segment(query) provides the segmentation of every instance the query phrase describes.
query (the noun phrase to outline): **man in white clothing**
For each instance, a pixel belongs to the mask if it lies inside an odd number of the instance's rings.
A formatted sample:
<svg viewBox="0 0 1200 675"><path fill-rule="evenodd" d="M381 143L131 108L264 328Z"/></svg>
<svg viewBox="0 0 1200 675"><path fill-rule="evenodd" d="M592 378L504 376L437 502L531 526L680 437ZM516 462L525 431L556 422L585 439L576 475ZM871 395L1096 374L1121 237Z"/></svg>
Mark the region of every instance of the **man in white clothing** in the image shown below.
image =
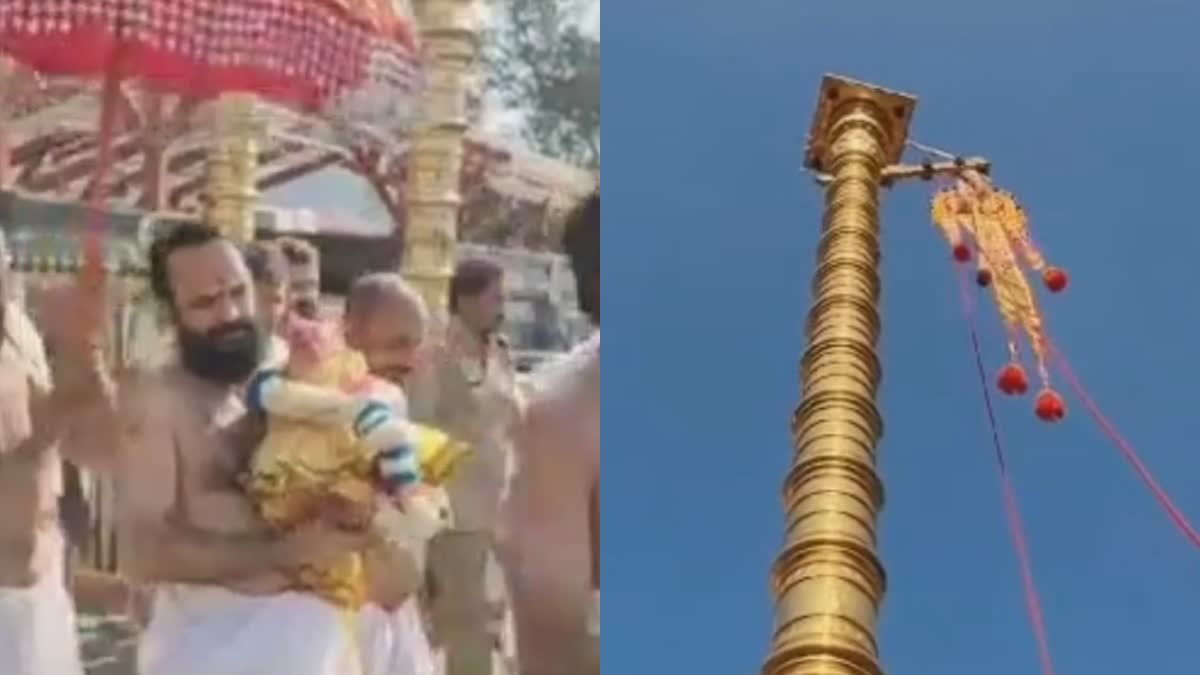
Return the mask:
<svg viewBox="0 0 1200 675"><path fill-rule="evenodd" d="M56 433L49 423L55 414L56 397L52 394L49 369L41 339L27 315L16 302L10 301L8 258L4 238L0 232L0 673L7 675L81 675L73 605L64 581L65 538L60 528L57 506L62 487L61 464Z"/></svg>
<svg viewBox="0 0 1200 675"><path fill-rule="evenodd" d="M80 285L59 288L49 305L47 334L55 348L56 392L74 405L67 416L73 434L85 434L91 441L80 446L101 449L117 483L118 513L124 571L136 582L153 586L155 595L150 621L140 641L139 666L141 675L346 675L358 669L357 634L347 626L340 609L310 593L293 591L290 572L303 565L319 565L368 547L369 536L318 524L280 535L263 521L237 481L262 434L257 421L246 413L240 389L261 363L262 341L255 313L253 283L240 250L206 225L186 224L174 228L150 248L151 287L173 318L178 353L172 362L146 372L111 375L96 358L95 330L80 330L79 322L92 327L104 304L90 288Z"/></svg>

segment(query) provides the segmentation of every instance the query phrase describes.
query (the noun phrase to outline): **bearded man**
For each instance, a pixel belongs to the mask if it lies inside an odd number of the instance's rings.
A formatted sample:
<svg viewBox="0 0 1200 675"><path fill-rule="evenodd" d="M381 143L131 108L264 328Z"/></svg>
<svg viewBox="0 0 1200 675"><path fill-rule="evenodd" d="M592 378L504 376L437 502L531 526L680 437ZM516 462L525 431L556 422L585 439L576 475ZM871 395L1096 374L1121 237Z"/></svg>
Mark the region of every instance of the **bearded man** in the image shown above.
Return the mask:
<svg viewBox="0 0 1200 675"><path fill-rule="evenodd" d="M80 330L80 325L93 326L102 301L85 284L59 288L48 303L48 334L55 348L55 382L73 406L69 415L72 433L83 435L108 453L103 459L115 478L122 570L136 582L154 588L153 610L138 649L141 675L344 675L358 652L356 635L347 629L339 609L312 594L292 590L291 571L306 565L321 566L349 552L365 550L369 536L315 523L282 535L264 523L238 481L262 433L243 405L243 385L261 364L263 342L255 310L253 282L240 249L210 227L189 223L174 228L150 248L150 273L153 292L169 311L176 336L177 357L153 370L112 376L96 356L95 330Z"/></svg>

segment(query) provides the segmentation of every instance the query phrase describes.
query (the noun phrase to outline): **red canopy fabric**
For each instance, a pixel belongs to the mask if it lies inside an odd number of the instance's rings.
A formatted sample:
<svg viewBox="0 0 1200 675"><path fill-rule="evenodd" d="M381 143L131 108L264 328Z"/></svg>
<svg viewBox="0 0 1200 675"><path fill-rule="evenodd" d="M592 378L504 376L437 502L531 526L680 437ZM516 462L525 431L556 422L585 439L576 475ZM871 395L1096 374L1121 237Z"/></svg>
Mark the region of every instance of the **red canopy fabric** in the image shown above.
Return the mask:
<svg viewBox="0 0 1200 675"><path fill-rule="evenodd" d="M143 80L148 88L195 98L209 98L228 91L246 92L307 111L319 111L336 104L340 96L379 86L394 90L414 90L420 77L413 25L384 0L5 0L0 3L0 50L43 74Z"/></svg>
<svg viewBox="0 0 1200 675"><path fill-rule="evenodd" d="M391 0L0 0L0 51L42 74L95 78L104 82L98 131L100 139L95 181L100 188L89 195L93 208L107 200L104 191L112 161L113 127L120 82L135 78L148 89L203 100L228 92L248 93L307 112L344 117L373 108L391 116L397 108L386 104L414 92L420 79L412 25L397 13ZM100 208L94 208L85 244L84 275L97 283L103 278ZM340 126L354 127L350 120L336 119Z"/></svg>

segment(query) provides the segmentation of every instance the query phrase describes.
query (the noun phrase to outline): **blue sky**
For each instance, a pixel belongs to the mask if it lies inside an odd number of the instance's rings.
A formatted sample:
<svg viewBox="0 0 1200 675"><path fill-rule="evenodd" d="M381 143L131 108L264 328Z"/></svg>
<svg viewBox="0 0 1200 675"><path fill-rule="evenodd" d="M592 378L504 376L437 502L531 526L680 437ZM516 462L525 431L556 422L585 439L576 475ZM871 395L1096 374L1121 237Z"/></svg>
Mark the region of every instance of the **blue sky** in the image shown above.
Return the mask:
<svg viewBox="0 0 1200 675"><path fill-rule="evenodd" d="M1181 128L1200 111L1199 4L1182 1L839 2L659 0L609 4L605 9L605 283L607 320L603 510L604 670L622 675L744 675L757 672L768 646L772 620L766 573L782 539L780 487L789 456L788 419L799 393L797 374L820 209L819 192L800 170L801 151L821 73L835 71L920 95L912 137L935 146L994 159L996 179L1026 203L1038 240L1073 275L1071 291L1046 303L1051 329L1083 380L1185 509L1200 521L1200 459L1196 455L1196 395L1200 224L1195 205L1200 137ZM879 459L888 490L880 547L891 577L881 627L882 657L891 675L1017 675L1038 673L954 281L944 246L927 221L928 187L917 182L887 196L884 229L884 382L881 405L888 424ZM1188 648L1200 623L1200 554L1177 535L1141 485L1072 398L1068 421L1052 428L1033 420L1030 401L1001 401L1000 414L1029 535L1057 671L1092 675L1194 675L1200 668ZM1003 364L1004 351L990 314L983 335L991 369Z"/></svg>

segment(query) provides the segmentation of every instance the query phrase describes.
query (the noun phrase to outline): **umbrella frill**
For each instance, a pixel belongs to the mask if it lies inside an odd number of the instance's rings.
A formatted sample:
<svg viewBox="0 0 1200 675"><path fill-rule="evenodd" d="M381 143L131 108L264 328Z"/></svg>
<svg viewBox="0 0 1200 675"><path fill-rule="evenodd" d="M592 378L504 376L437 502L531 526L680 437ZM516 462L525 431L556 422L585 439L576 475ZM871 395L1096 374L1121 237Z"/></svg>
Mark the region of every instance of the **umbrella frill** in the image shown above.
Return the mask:
<svg viewBox="0 0 1200 675"><path fill-rule="evenodd" d="M421 81L414 26L389 3L372 0L59 0L7 0L0 4L0 50L36 71L51 75L98 77L114 74L121 79L141 79L152 89L193 98L210 98L229 91L247 92L306 111L321 111L340 106L342 101L371 90L415 92Z"/></svg>

